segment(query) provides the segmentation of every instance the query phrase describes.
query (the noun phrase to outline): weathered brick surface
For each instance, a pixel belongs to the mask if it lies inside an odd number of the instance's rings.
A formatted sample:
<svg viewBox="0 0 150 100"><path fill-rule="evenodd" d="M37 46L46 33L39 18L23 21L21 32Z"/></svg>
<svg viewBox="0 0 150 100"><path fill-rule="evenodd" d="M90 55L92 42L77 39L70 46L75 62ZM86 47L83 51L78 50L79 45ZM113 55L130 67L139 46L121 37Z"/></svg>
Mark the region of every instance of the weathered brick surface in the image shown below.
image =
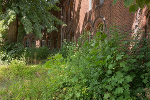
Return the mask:
<svg viewBox="0 0 150 100"><path fill-rule="evenodd" d="M74 0L73 3L74 3L73 10L73 20L67 22L67 26L63 28L64 37L66 37L65 35L69 33L69 30L71 27L74 32L74 39L76 42L78 38L86 28L86 27L90 26L91 27L93 32L92 34L94 34L96 30L96 28L99 23L103 23L104 25L104 21L102 17L106 18L105 19L107 28L108 28L113 25L120 26L119 30L120 29L123 31L131 31L134 17L134 13L129 13L129 8L124 7L123 0L119 0L116 4L117 5L113 5L113 0L105 0L103 5L98 4L96 0L93 0L92 8L89 12L89 0ZM65 16L70 16L66 13L66 9L69 9L69 5L70 0L66 0L63 4L63 13L64 19L63 18L64 23L68 17Z"/></svg>

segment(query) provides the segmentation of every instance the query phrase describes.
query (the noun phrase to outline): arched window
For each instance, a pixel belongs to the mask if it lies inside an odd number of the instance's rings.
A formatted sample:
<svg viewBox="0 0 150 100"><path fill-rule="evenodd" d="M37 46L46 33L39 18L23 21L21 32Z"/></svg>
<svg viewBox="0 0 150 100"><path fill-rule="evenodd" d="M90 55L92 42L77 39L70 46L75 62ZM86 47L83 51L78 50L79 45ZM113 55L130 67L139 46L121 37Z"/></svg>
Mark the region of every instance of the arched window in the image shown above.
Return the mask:
<svg viewBox="0 0 150 100"><path fill-rule="evenodd" d="M41 42L42 47L46 46L46 41L43 39Z"/></svg>
<svg viewBox="0 0 150 100"><path fill-rule="evenodd" d="M29 47L29 39L27 37L25 40L25 47Z"/></svg>
<svg viewBox="0 0 150 100"><path fill-rule="evenodd" d="M90 41L92 36L91 33L92 35L92 30L91 26L88 25L86 29L87 37L88 41Z"/></svg>
<svg viewBox="0 0 150 100"><path fill-rule="evenodd" d="M98 30L96 31L103 32L104 30L104 24L103 23L99 23L96 28Z"/></svg>

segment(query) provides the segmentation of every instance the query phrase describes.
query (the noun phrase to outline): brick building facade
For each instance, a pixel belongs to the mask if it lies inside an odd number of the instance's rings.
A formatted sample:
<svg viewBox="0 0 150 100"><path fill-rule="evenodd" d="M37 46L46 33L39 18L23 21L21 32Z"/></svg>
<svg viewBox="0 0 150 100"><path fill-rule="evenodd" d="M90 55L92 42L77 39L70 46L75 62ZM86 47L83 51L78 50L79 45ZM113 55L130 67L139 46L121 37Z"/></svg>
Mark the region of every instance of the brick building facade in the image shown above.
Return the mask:
<svg viewBox="0 0 150 100"><path fill-rule="evenodd" d="M36 39L35 42L33 41L35 37L31 35L25 37L24 42L25 46L29 44L29 46L33 46L31 45L34 44L40 46L43 44L47 46L52 49L53 48L60 48L63 40L65 39L68 41L72 41L77 42L78 39L80 35L84 33L84 31L90 31L92 36L93 35L95 34L97 30L99 25L103 25L102 30L109 34L108 29L110 27L114 25L119 26L120 31L128 32L130 37L131 36L136 33L137 25L139 28L137 29L146 29L142 27L148 26L146 30L150 29L150 14L148 8L146 7L138 12L138 11L135 13L131 13L129 12L129 8L126 8L123 3L123 0L118 0L118 1L114 6L113 4L113 0L60 0L60 4L59 5L62 11L58 12L54 12L55 17L56 16L65 23L68 25L66 26L58 26L58 32L46 33L46 30L43 34L44 38L42 39L44 40L38 39ZM30 39L29 41L31 42L27 43L26 39ZM141 16L138 19L137 16ZM132 32L130 31L135 30Z"/></svg>

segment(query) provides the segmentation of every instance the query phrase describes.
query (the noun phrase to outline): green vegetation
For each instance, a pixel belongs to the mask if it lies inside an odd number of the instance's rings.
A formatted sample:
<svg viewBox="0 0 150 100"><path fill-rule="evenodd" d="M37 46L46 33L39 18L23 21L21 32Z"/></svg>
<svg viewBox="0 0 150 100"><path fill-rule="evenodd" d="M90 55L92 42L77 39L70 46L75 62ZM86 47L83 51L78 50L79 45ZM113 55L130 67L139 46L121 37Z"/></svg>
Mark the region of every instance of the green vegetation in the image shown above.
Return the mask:
<svg viewBox="0 0 150 100"><path fill-rule="evenodd" d="M56 3L58 3L58 1L52 0L0 0L0 5L1 3L0 10L0 37L6 38L9 42L9 43L18 41L17 40L17 36L20 31L18 27L23 26L23 31L27 34L31 33L35 33L37 37L42 37L41 30L43 30L46 28L48 33L54 30L57 30L56 25L59 25L63 23L51 13L50 14L51 9L53 11L57 11L61 10L57 7ZM25 33L20 32L23 34ZM21 36L20 33L19 36Z"/></svg>
<svg viewBox="0 0 150 100"><path fill-rule="evenodd" d="M22 59L22 58L26 59L26 60L28 64L31 63L33 64L34 62L34 64L39 61L46 59L47 59L47 57L51 54L52 54L48 48L48 47L31 48L25 48L21 45L23 44L17 43L13 43L9 44L5 43L7 44L2 45L0 49L0 65L6 65L10 63L12 59Z"/></svg>
<svg viewBox="0 0 150 100"><path fill-rule="evenodd" d="M124 0L124 4L126 7L130 7L129 11L131 12L135 12L139 7L142 8L143 8L146 4L149 9L150 9L150 1L148 0ZM117 4L115 3L119 0L113 0L113 4Z"/></svg>
<svg viewBox="0 0 150 100"><path fill-rule="evenodd" d="M0 99L28 99L63 100L77 100L75 99L84 100L95 100L100 99L109 100L130 100L143 99L145 100L150 99L149 95L150 89L149 90L150 84L149 85L150 77L150 51L148 39L136 40L136 38L132 41L128 41L133 39L127 38L125 33L120 33L114 29L110 29L108 37L105 33L97 32L95 37L90 41L86 38L86 34L82 36L77 44L65 44L60 52L54 55L49 56L47 62L43 65L35 65L27 66L24 60L12 60L9 66L0 67L0 90Z"/></svg>

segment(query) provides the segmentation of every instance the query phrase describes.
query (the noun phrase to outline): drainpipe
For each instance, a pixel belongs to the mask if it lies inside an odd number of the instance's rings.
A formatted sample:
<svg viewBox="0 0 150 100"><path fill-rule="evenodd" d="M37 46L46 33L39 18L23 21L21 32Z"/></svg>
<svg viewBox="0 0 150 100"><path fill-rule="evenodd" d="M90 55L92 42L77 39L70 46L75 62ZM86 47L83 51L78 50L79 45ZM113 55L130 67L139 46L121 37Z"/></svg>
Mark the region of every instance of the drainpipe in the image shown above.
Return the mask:
<svg viewBox="0 0 150 100"><path fill-rule="evenodd" d="M61 47L62 49L63 41L63 25L61 25ZM61 20L63 23L63 7L62 6L64 5L61 5Z"/></svg>

